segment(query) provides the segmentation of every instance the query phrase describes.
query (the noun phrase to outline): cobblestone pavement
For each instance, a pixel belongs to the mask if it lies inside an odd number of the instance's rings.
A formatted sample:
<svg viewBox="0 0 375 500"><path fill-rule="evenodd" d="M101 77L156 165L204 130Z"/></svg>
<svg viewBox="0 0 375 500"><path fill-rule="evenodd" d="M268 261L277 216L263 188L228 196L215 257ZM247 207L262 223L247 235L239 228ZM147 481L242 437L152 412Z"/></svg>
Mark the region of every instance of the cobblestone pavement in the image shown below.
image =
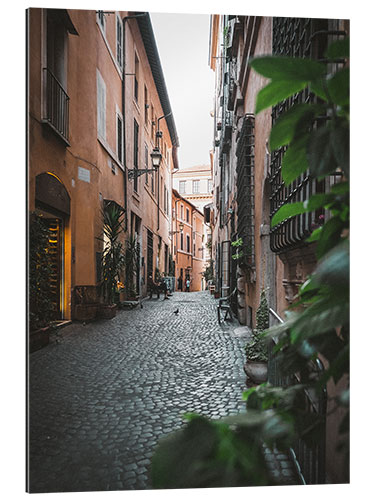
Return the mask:
<svg viewBox="0 0 375 500"><path fill-rule="evenodd" d="M249 330L235 323L222 327L217 324L215 299L206 292L186 293L176 292L169 300L155 299L143 301L143 307L128 311L119 311L114 319L87 324L73 324L62 329L62 340L30 355L30 412L29 416L30 466L30 492L55 492L136 489L146 489L151 487L148 476L153 449L160 438L183 425L182 414L188 411L193 411L215 418L244 411L245 405L241 398L245 383L243 346L249 338Z"/></svg>
<svg viewBox="0 0 375 500"><path fill-rule="evenodd" d="M245 388L244 359L243 347L248 339L236 323L229 327L219 327L216 317L215 300L206 292L176 293L168 300L143 300L143 307L128 311L119 311L115 319L87 324L73 324L62 329L62 340L30 355L30 492L42 492L135 489L149 488L148 471L153 450L159 438L182 425L182 413L189 411L195 411L213 418L236 413L245 408L240 396Z"/></svg>

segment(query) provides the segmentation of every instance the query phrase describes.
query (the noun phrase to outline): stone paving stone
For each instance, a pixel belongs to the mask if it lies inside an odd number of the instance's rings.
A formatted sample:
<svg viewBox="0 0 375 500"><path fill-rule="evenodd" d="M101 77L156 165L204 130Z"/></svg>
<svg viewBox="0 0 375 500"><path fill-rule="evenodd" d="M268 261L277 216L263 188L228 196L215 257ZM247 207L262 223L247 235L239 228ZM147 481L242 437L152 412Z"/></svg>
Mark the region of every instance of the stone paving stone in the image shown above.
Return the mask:
<svg viewBox="0 0 375 500"><path fill-rule="evenodd" d="M216 317L216 302L208 292L176 293L168 301L144 300L142 309L138 308L128 311L119 311L115 318L87 324L71 324L62 331L61 341L31 354L29 366L30 395L30 491L35 493L52 492L147 489L151 487L148 474L153 450L161 437L183 425L184 412L196 411L215 418L244 411L245 405L241 398L243 391L246 387L243 369L246 335L234 334L237 323L223 327L218 325ZM178 306L179 315L172 313Z"/></svg>

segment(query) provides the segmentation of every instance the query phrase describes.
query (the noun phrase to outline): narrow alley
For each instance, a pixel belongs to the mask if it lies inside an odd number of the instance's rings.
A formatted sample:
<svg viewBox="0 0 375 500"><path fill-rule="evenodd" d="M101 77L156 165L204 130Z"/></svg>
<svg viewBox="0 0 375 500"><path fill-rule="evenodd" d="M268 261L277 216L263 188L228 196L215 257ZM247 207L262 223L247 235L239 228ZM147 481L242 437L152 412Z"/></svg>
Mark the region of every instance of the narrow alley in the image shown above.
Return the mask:
<svg viewBox="0 0 375 500"><path fill-rule="evenodd" d="M153 449L160 438L183 424L182 414L193 411L215 418L241 411L245 405L241 398L245 383L243 346L248 339L248 329L236 323L218 326L214 299L208 292L176 293L168 300L145 299L142 307L129 311L119 311L115 319L86 324L73 324L62 330L61 339L45 348L32 354L30 358L30 492L57 492L99 490L142 489L150 487L148 473Z"/></svg>

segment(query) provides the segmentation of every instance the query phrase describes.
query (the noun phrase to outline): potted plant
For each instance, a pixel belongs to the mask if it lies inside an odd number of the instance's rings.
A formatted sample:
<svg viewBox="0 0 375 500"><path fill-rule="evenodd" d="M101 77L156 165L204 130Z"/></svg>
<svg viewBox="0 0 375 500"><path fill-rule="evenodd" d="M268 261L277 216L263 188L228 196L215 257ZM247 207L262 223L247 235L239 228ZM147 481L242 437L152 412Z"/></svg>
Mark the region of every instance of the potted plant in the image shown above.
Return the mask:
<svg viewBox="0 0 375 500"><path fill-rule="evenodd" d="M244 366L244 370L247 376L249 384L258 384L267 381L268 371L267 363L268 361L268 349L266 343L262 337L262 333L269 328L269 313L265 290L262 290L261 295L260 305L256 313L256 322L257 328L252 330L252 338L245 346L246 362Z"/></svg>
<svg viewBox="0 0 375 500"><path fill-rule="evenodd" d="M50 323L53 318L54 310L51 295L49 276L52 270L48 252L49 231L47 226L42 218L33 212L30 216L29 231L29 311L30 353L48 344L49 343Z"/></svg>
<svg viewBox="0 0 375 500"><path fill-rule="evenodd" d="M116 314L116 296L118 289L118 283L120 280L120 274L124 267L125 263L125 257L122 244L119 240L120 236L124 229L123 227L125 210L113 201L106 202L102 210L103 226L103 236L102 240L104 245L101 261L102 275L102 280L99 288L101 297L103 301L99 308L99 316L106 319L112 319Z"/></svg>
<svg viewBox="0 0 375 500"><path fill-rule="evenodd" d="M134 280L137 274L139 263L139 244L136 236L131 236L126 240L125 259L125 283L126 300L135 300L136 298L137 292Z"/></svg>

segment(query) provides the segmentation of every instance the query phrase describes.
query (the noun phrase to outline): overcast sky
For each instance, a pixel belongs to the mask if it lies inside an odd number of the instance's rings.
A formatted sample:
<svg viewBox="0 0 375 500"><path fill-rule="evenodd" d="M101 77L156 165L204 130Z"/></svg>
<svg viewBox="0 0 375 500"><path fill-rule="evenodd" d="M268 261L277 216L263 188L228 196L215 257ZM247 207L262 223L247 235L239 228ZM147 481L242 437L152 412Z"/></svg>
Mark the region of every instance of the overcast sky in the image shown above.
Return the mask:
<svg viewBox="0 0 375 500"><path fill-rule="evenodd" d="M151 13L151 18L162 66L180 143L178 151L180 169L196 165L209 164L209 152L212 148L213 136L213 120L209 113L213 108L214 84L214 73L209 67L208 63L210 19L208 15L196 14L179 14Z"/></svg>

